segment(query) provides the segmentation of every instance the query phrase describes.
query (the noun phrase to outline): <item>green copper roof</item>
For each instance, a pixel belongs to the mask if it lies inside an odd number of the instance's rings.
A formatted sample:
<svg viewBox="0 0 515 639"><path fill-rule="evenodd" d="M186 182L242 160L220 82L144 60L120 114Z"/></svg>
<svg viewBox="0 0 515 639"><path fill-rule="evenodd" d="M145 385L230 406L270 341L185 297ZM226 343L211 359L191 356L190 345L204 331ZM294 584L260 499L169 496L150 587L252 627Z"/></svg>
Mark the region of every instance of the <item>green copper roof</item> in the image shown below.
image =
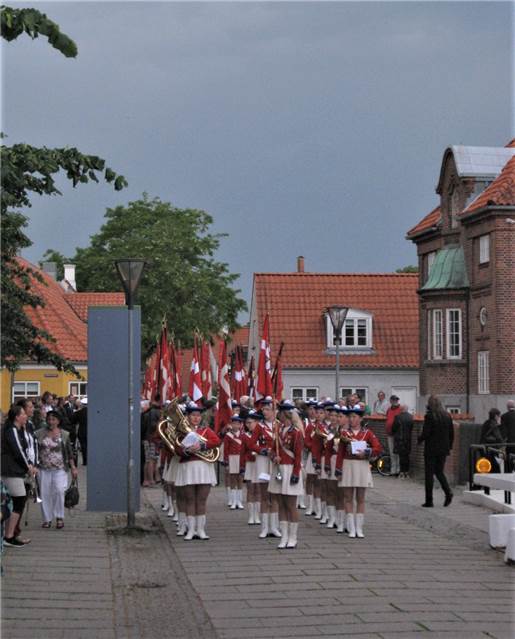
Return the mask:
<svg viewBox="0 0 515 639"><path fill-rule="evenodd" d="M461 246L453 246L438 251L431 269L429 278L422 288L422 290L452 289L468 287L469 283L465 266L464 252Z"/></svg>

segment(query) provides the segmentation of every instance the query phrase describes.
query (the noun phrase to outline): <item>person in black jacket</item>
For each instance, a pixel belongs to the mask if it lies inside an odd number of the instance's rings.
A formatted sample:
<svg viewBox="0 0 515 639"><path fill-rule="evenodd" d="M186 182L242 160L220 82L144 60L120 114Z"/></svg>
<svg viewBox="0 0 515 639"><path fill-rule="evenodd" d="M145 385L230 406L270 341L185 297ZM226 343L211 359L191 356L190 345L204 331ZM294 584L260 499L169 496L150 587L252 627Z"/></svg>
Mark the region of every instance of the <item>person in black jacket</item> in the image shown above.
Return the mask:
<svg viewBox="0 0 515 639"><path fill-rule="evenodd" d="M81 408L72 415L70 422L78 425L77 432L77 438L78 438L82 455L82 462L85 467L87 464L87 398L85 397L80 400Z"/></svg>
<svg viewBox="0 0 515 639"><path fill-rule="evenodd" d="M505 441L500 427L501 421L501 415L500 410L496 408L492 408L489 412L489 418L483 423L480 438L480 444L487 445L486 456L490 461L492 465L492 473L500 473L500 467L496 457L499 454L487 447L491 446L498 449Z"/></svg>
<svg viewBox="0 0 515 639"><path fill-rule="evenodd" d="M410 457L413 422L412 416L408 411L408 407L402 404L400 413L395 416L392 427L392 432L394 440L394 452L399 455L399 463L400 469L399 478L409 478Z"/></svg>
<svg viewBox="0 0 515 639"><path fill-rule="evenodd" d="M424 442L425 484L425 492L426 498L423 507L433 507L433 489L434 475L438 479L445 494L444 506L449 506L452 501L453 495L444 472L445 461L452 448L454 437L453 421L451 417L443 407L439 399L433 395L428 398L427 410L424 420L423 430L418 439L418 443Z"/></svg>
<svg viewBox="0 0 515 639"><path fill-rule="evenodd" d="M507 461L506 472L510 472L515 469L515 460L512 461L511 456L515 455L515 400L508 400L507 405L507 411L501 417L501 430L504 440L512 446L508 445L506 450L507 456Z"/></svg>
<svg viewBox="0 0 515 639"><path fill-rule="evenodd" d="M24 477L28 474L35 476L38 472L27 456L27 444L24 434L24 428L27 421L27 416L23 407L14 405L9 411L7 419L1 431L1 456L2 478L13 502L13 511L5 526L4 539L5 546L21 547L30 542L30 539L22 539L15 536L16 526L24 509L27 498Z"/></svg>

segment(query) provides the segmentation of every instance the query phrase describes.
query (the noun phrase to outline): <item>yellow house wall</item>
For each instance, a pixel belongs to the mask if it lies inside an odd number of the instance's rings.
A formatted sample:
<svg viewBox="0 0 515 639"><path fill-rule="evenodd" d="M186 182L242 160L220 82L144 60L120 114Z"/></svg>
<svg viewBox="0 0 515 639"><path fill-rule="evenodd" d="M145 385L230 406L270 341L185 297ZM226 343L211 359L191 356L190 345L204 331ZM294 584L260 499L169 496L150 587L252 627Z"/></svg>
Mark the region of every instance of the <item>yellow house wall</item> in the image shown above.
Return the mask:
<svg viewBox="0 0 515 639"><path fill-rule="evenodd" d="M82 379L78 381L75 376L55 369L51 367L45 368L27 368L18 369L14 375L14 381L39 382L41 396L46 390L59 396L64 396L69 394L69 382L80 381L87 381L88 376L86 367L79 367L78 371L81 375ZM1 409L4 413L8 410L11 404L11 374L6 368L0 369L0 385Z"/></svg>

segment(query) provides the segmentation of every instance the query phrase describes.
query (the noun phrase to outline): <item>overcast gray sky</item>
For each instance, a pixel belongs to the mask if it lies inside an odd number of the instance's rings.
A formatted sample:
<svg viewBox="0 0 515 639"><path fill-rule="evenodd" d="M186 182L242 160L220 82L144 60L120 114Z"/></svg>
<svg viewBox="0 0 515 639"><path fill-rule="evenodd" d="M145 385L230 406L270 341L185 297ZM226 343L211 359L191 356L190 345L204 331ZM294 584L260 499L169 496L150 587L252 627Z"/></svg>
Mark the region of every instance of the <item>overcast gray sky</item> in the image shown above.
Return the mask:
<svg viewBox="0 0 515 639"><path fill-rule="evenodd" d="M65 59L41 38L33 42L25 37L3 46L3 129L9 141L51 146L77 146L81 151L101 155L114 170L126 176L130 187L116 194L107 185L63 186L63 197L34 199L29 234L35 244L24 255L36 262L49 247L70 255L101 227L105 208L137 199L144 191L181 207L203 208L215 217L215 230L229 233L217 256L242 276L238 283L249 301L253 271L294 271L296 255L305 255L307 271L386 272L417 261L414 247L404 239L405 233L437 203L435 188L445 147L451 144L502 146L513 136L513 5L507 2L293 3L36 3L79 45L78 59ZM29 1L14 6L36 6Z"/></svg>

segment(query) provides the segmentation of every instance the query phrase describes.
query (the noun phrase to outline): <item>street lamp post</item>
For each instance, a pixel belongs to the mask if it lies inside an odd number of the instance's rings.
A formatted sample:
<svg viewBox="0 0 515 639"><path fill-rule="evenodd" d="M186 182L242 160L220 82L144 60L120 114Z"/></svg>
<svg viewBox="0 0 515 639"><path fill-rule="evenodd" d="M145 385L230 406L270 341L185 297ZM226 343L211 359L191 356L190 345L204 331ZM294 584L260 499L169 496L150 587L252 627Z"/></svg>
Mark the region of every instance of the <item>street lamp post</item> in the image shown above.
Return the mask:
<svg viewBox="0 0 515 639"><path fill-rule="evenodd" d="M333 341L336 351L336 364L335 387L335 401L339 401L339 382L340 360L340 347L342 339L342 330L348 311L348 307L338 306L327 307L327 313L329 316L333 329Z"/></svg>
<svg viewBox="0 0 515 639"><path fill-rule="evenodd" d="M133 480L134 458L133 448L134 426L134 398L133 393L134 379L133 370L134 366L133 318L134 299L141 280L146 261L138 258L116 259L115 265L125 293L125 299L128 310L128 429L128 453L127 476L127 528L135 528L135 516L133 500Z"/></svg>

